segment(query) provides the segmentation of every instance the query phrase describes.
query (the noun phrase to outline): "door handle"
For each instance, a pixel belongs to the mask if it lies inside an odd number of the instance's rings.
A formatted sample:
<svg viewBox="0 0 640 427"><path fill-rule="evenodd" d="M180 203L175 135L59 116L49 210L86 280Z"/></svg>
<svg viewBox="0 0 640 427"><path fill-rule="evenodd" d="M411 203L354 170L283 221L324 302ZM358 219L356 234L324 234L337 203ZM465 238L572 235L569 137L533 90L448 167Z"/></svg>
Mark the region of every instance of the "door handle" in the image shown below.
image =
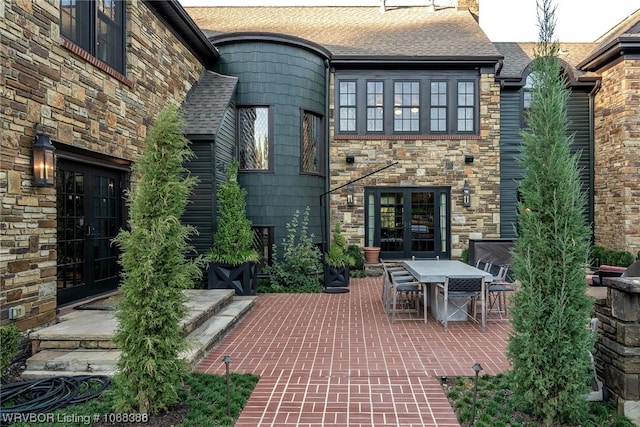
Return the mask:
<svg viewBox="0 0 640 427"><path fill-rule="evenodd" d="M86 237L91 237L95 236L95 228L92 224L88 224L86 230Z"/></svg>

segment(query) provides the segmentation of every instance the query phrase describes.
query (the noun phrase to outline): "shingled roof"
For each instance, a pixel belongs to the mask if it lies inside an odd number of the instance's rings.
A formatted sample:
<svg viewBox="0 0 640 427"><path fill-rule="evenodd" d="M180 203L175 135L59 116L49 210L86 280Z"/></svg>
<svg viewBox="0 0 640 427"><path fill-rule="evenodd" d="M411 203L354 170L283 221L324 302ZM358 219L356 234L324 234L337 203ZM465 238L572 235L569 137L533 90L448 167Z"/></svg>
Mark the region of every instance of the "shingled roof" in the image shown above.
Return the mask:
<svg viewBox="0 0 640 427"><path fill-rule="evenodd" d="M186 8L188 13L214 44L222 37L228 40L231 32L239 37L247 33L270 33L276 35L287 35L310 41L327 49L334 64L341 61L449 62L480 62L495 63L502 57L468 11L461 11L451 8L445 8L429 11L429 7L402 7L388 8L384 13L377 7L207 7Z"/></svg>
<svg viewBox="0 0 640 427"><path fill-rule="evenodd" d="M537 44L533 42L501 42L493 44L504 57L503 65L498 72L496 78L502 81L504 85L509 85L522 86L525 82L527 68L534 58L534 50ZM560 48L559 57L568 67L569 76L573 84L578 84L583 81L591 85L596 76L594 73L584 71L579 69L578 65L595 47L597 43L561 43Z"/></svg>
<svg viewBox="0 0 640 427"><path fill-rule="evenodd" d="M586 57L578 66L587 70L596 70L623 55L627 54L636 54L640 53L640 9L638 9L597 40L598 44L591 54Z"/></svg>
<svg viewBox="0 0 640 427"><path fill-rule="evenodd" d="M206 71L195 85L189 91L182 105L186 124L185 134L192 135L199 135L212 136L216 134L224 114L230 103L238 81L236 77L225 76L211 71Z"/></svg>

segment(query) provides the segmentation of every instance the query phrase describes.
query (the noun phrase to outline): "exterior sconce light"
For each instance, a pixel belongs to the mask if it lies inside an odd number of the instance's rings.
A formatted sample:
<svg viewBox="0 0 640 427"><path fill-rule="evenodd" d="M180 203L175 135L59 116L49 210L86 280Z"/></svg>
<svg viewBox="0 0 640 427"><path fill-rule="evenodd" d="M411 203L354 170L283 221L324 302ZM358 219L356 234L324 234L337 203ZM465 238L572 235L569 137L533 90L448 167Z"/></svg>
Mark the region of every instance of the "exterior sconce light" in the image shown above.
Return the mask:
<svg viewBox="0 0 640 427"><path fill-rule="evenodd" d="M353 164L355 161L355 159L353 155L347 155L345 161L346 159L346 163L351 164Z"/></svg>
<svg viewBox="0 0 640 427"><path fill-rule="evenodd" d="M354 206L354 188L353 184L349 184L346 186L347 190L347 206Z"/></svg>
<svg viewBox="0 0 640 427"><path fill-rule="evenodd" d="M56 167L55 147L51 143L50 136L42 131L38 133L38 123L34 128L36 133L32 149L32 160L34 180L34 186L39 187L54 187L56 183L55 175Z"/></svg>
<svg viewBox="0 0 640 427"><path fill-rule="evenodd" d="M465 207L469 207L471 206L470 193L470 188L467 180L465 180L462 193L463 201L463 206Z"/></svg>

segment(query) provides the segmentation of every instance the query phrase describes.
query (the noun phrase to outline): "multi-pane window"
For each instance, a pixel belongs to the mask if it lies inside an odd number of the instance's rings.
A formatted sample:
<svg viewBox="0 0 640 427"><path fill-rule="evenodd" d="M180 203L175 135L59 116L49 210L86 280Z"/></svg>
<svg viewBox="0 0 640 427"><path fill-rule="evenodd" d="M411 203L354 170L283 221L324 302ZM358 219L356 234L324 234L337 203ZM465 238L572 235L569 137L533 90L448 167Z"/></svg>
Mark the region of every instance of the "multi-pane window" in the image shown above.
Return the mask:
<svg viewBox="0 0 640 427"><path fill-rule="evenodd" d="M322 133L321 117L313 113L305 111L303 112L302 127L302 133L301 162L302 172L320 174L321 170Z"/></svg>
<svg viewBox="0 0 640 427"><path fill-rule="evenodd" d="M431 134L436 135L477 134L478 130L479 113L478 72L462 70L454 71L434 71L418 72L401 70L393 71L379 70L369 75L360 73L340 72L336 75L336 133L361 135L372 134L386 135L401 134Z"/></svg>
<svg viewBox="0 0 640 427"><path fill-rule="evenodd" d="M475 82L469 81L458 81L457 86L457 130L460 132L474 132L475 104Z"/></svg>
<svg viewBox="0 0 640 427"><path fill-rule="evenodd" d="M242 107L237 109L238 142L239 168L243 170L269 170L271 150L270 143L270 132L269 107Z"/></svg>
<svg viewBox="0 0 640 427"><path fill-rule="evenodd" d="M339 84L339 129L342 132L356 132L356 81L341 81Z"/></svg>
<svg viewBox="0 0 640 427"><path fill-rule="evenodd" d="M382 132L384 129L384 81L367 81L367 132Z"/></svg>
<svg viewBox="0 0 640 427"><path fill-rule="evenodd" d="M447 81L432 81L430 85L430 130L433 132L446 132L447 128Z"/></svg>
<svg viewBox="0 0 640 427"><path fill-rule="evenodd" d="M420 86L419 82L405 81L394 82L394 130L400 132L419 132L420 128Z"/></svg>
<svg viewBox="0 0 640 427"><path fill-rule="evenodd" d="M60 31L63 36L120 73L124 73L125 43L125 2L116 0L60 0Z"/></svg>

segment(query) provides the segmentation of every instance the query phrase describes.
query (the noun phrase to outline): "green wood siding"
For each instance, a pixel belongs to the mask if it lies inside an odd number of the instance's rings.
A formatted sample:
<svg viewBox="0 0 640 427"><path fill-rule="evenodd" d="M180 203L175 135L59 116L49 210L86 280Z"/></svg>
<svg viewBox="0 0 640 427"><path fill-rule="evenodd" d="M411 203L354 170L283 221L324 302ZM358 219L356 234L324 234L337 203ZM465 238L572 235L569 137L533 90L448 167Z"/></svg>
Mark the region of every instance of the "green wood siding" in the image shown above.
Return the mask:
<svg viewBox="0 0 640 427"><path fill-rule="evenodd" d="M515 238L517 190L517 180L522 176L522 169L517 161L520 151L521 138L520 133L523 121L522 108L522 90L503 90L501 94L500 146L501 204L500 210L501 218L501 238ZM588 92L579 90L573 90L567 103L568 133L574 135L574 140L572 146L572 152L581 151L579 163L583 188L587 193L587 208L584 216L589 223L593 223L593 172L592 161L593 157L590 101Z"/></svg>
<svg viewBox="0 0 640 427"><path fill-rule="evenodd" d="M221 56L216 72L239 77L236 101L238 106L269 106L271 110L274 160L272 172L240 172L239 181L247 191L247 214L254 224L274 226L275 243L280 243L286 234L286 223L290 222L295 210L303 212L306 206L311 206L309 232L314 233L317 241L321 240L319 196L325 191L325 176L300 174L301 112L307 110L322 115L325 129L326 78L324 60L310 51L291 45L263 42L240 42L233 44L223 44L218 46ZM327 135L324 135L324 155L327 155Z"/></svg>
<svg viewBox="0 0 640 427"><path fill-rule="evenodd" d="M191 147L196 157L187 162L186 167L199 181L191 195L183 217L185 223L197 228L199 234L191 236L191 243L199 254L204 254L210 249L213 239L213 233L216 227L217 206L216 201L217 188L225 179L225 175L228 165L233 158L235 146L235 105L233 101L226 110L216 135L197 139L192 141Z"/></svg>

